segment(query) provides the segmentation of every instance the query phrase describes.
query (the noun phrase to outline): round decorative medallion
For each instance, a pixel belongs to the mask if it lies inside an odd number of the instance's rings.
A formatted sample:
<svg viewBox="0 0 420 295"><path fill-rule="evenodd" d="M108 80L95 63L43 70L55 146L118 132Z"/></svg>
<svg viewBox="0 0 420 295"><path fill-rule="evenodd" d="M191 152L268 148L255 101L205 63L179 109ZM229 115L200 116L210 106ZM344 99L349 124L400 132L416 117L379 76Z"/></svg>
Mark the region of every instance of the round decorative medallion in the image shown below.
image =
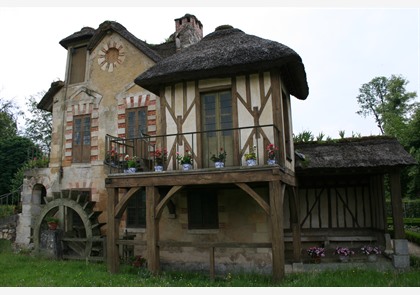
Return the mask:
<svg viewBox="0 0 420 295"><path fill-rule="evenodd" d="M111 72L118 66L123 63L123 62L125 58L125 53L123 49L123 47L121 43L117 41L109 41L108 43L104 44L100 51L98 55L98 63L102 70L106 71Z"/></svg>

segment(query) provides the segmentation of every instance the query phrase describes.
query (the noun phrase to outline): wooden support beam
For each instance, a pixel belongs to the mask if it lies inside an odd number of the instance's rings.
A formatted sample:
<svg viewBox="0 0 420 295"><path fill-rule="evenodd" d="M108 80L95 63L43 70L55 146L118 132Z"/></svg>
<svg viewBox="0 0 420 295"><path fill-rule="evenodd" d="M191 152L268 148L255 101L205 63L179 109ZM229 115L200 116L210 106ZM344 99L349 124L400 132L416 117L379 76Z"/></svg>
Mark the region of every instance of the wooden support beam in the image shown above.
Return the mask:
<svg viewBox="0 0 420 295"><path fill-rule="evenodd" d="M261 207L268 215L270 214L270 210L269 205L265 202L263 198L256 193L253 189L246 184L244 183L235 183L236 185L251 196Z"/></svg>
<svg viewBox="0 0 420 295"><path fill-rule="evenodd" d="M403 213L402 202L401 191L400 172L399 170L395 170L390 173L391 195L391 200L393 220L394 230L394 239L405 239L404 225L403 220Z"/></svg>
<svg viewBox="0 0 420 295"><path fill-rule="evenodd" d="M117 273L119 270L119 249L116 241L117 241L119 234L118 230L119 226L119 219L115 217L115 208L118 203L118 193L119 191L117 187L112 189L107 189L108 193L107 206L107 223L108 227L107 234L107 261L108 271L111 273Z"/></svg>
<svg viewBox="0 0 420 295"><path fill-rule="evenodd" d="M150 272L154 274L158 274L160 270L160 256L158 242L159 244L159 219L157 219L155 213L155 209L157 205L159 200L159 196L158 189L154 186L147 186L146 189L146 220L147 228L146 226L147 244L147 254L148 268Z"/></svg>
<svg viewBox="0 0 420 295"><path fill-rule="evenodd" d="M121 199L117 205L115 207L114 211L114 215L115 217L120 219L122 216L127 206L128 202L128 200L141 188L139 187L132 187Z"/></svg>
<svg viewBox="0 0 420 295"><path fill-rule="evenodd" d="M301 248L302 250L301 241L301 236L299 212L299 202L297 194L297 189L294 187L290 187L289 192L289 201L290 219L293 241L293 258L295 262L299 262L301 258Z"/></svg>
<svg viewBox="0 0 420 295"><path fill-rule="evenodd" d="M210 278L213 282L215 278L215 257L214 255L215 249L214 247L210 247L209 250L209 256L210 262L209 260L210 266Z"/></svg>
<svg viewBox="0 0 420 295"><path fill-rule="evenodd" d="M173 186L170 190L160 202L157 206L156 209L156 218L159 219L163 211L164 206L168 203L170 199L175 193L181 189L182 189L183 186Z"/></svg>
<svg viewBox="0 0 420 295"><path fill-rule="evenodd" d="M285 189L286 185L281 183L280 181L273 181L269 183L270 214L272 234L272 245L273 267L273 281L279 281L283 279L285 274L284 267L285 267L285 263L283 223L283 205Z"/></svg>

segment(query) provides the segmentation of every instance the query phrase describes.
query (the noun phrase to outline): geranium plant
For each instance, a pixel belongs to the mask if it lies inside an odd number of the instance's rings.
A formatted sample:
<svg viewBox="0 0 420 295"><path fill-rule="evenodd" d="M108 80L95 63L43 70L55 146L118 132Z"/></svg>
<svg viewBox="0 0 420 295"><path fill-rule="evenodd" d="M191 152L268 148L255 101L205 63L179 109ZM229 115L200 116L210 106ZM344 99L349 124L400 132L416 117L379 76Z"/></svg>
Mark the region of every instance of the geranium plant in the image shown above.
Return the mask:
<svg viewBox="0 0 420 295"><path fill-rule="evenodd" d="M222 162L224 163L226 159L227 154L225 150L222 148L220 148L220 150L218 154L213 154L210 159L214 162Z"/></svg>
<svg viewBox="0 0 420 295"><path fill-rule="evenodd" d="M244 155L246 160L256 160L256 146L254 146L249 148L249 153L247 153Z"/></svg>
<svg viewBox="0 0 420 295"><path fill-rule="evenodd" d="M158 165L163 166L167 159L167 151L164 147L163 149L156 149L154 153L155 161L157 166Z"/></svg>
<svg viewBox="0 0 420 295"><path fill-rule="evenodd" d="M132 258L132 266L138 268L145 266L147 264L147 260L143 257L140 255L138 255Z"/></svg>
<svg viewBox="0 0 420 295"><path fill-rule="evenodd" d="M192 154L187 148L182 156L177 152L176 157L177 161L182 165L183 164L191 164L192 166L193 160Z"/></svg>
<svg viewBox="0 0 420 295"><path fill-rule="evenodd" d="M380 251L379 247L375 246L366 245L362 247L361 246L361 251L362 253L367 255L376 254L381 254L381 249Z"/></svg>
<svg viewBox="0 0 420 295"><path fill-rule="evenodd" d="M130 168L136 168L137 166L137 158L138 157L134 156L130 158L129 154L128 156L127 154L124 159L127 163L127 167Z"/></svg>
<svg viewBox="0 0 420 295"><path fill-rule="evenodd" d="M307 254L311 257L313 258L318 257L324 257L325 255L325 249L322 247L318 247L314 246L307 249Z"/></svg>
<svg viewBox="0 0 420 295"><path fill-rule="evenodd" d="M119 155L118 154L114 148L113 148L107 152L106 157L106 162L109 163L114 163L118 162Z"/></svg>
<svg viewBox="0 0 420 295"><path fill-rule="evenodd" d="M268 157L268 159L273 160L274 160L276 156L276 152L278 149L278 147L273 144L271 144L271 143L267 145L266 149Z"/></svg>
<svg viewBox="0 0 420 295"><path fill-rule="evenodd" d="M355 252L346 247L336 247L335 251L334 253L341 256L349 256L355 254Z"/></svg>

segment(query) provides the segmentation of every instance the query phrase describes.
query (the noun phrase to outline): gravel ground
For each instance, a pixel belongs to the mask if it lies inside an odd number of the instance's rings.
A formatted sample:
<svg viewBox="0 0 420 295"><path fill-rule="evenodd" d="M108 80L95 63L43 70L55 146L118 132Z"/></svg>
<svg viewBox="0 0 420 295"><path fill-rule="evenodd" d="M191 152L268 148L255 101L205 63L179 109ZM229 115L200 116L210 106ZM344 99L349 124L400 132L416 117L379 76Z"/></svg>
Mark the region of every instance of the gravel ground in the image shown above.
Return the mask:
<svg viewBox="0 0 420 295"><path fill-rule="evenodd" d="M420 257L420 246L417 245L417 244L410 242L408 242L408 246L409 254L412 255L419 257Z"/></svg>

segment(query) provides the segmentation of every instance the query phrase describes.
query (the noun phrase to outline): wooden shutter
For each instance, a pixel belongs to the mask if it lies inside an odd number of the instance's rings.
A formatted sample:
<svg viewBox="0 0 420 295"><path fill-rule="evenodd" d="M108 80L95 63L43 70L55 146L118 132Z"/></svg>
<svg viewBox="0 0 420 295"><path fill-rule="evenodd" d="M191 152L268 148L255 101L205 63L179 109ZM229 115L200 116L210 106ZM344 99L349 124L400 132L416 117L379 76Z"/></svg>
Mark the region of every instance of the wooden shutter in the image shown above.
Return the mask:
<svg viewBox="0 0 420 295"><path fill-rule="evenodd" d="M71 55L70 67L69 80L69 84L79 83L84 82L85 78L86 64L87 52L87 48L88 47L84 46L83 47L73 48L70 49Z"/></svg>

